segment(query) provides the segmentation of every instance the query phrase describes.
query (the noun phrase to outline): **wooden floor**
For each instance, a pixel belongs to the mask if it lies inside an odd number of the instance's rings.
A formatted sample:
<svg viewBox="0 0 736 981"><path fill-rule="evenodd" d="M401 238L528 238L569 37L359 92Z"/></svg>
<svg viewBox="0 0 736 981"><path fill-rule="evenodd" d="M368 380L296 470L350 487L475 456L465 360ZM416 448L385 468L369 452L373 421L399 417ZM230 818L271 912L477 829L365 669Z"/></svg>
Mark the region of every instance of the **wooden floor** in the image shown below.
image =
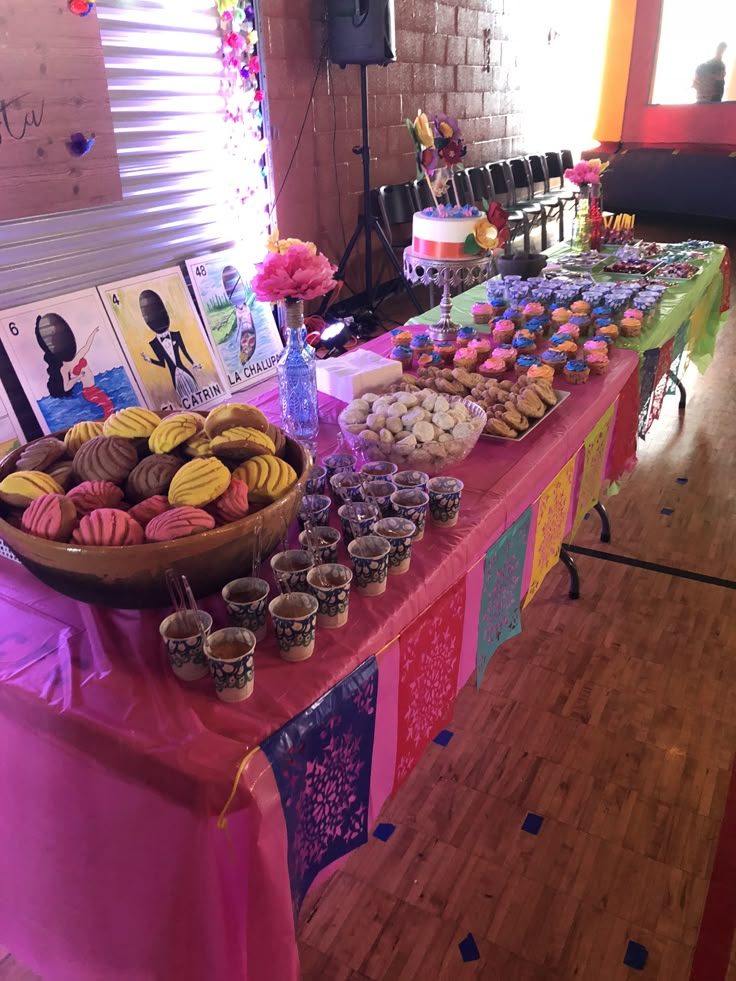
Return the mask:
<svg viewBox="0 0 736 981"><path fill-rule="evenodd" d="M636 978L687 981L708 890L736 746L736 590L587 557L579 557L583 594L578 602L567 601L567 577L561 566L553 571L523 619L523 634L505 644L492 659L480 691L470 682L459 695L449 745L430 744L415 772L384 808L379 820L396 826L386 843L373 837L326 884L308 895L298 929L304 981L437 981L478 978L488 981L612 981ZM736 581L736 315L719 339L717 358L704 379L692 368L686 378L690 404L683 418L672 395L666 401L662 417L640 449L640 464L619 496L608 500L614 541L602 546L596 517L583 523L578 545ZM32 976L0 949L0 981L30 981ZM711 229L691 226L652 229L649 237L717 236ZM642 972L623 964L630 940L646 949L649 956ZM471 933L480 958L464 963L458 945ZM529 811L544 819L537 835L520 830ZM727 977L701 977L697 981L736 981L736 957L733 952Z"/></svg>

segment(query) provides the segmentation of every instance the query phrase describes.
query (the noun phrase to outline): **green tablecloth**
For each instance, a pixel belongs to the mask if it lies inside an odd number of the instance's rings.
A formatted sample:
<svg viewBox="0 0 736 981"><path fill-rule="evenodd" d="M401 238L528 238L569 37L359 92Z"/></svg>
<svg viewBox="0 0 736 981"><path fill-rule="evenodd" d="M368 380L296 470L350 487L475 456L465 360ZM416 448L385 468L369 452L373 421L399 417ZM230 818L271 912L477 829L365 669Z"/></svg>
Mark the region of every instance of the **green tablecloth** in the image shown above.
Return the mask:
<svg viewBox="0 0 736 981"><path fill-rule="evenodd" d="M617 346L637 351L640 355L649 350L659 348L676 335L682 324L688 322L702 301L704 309L704 323L698 325L697 336L691 339L689 355L702 373L712 361L717 335L727 316L720 314L722 291L721 265L726 247L718 246L709 251L700 273L690 280L666 290L657 312L637 339L618 339ZM485 282L453 298L452 317L460 325L473 324L471 309L473 304L486 301L486 288ZM411 324L435 323L441 317L438 305L426 313L411 320ZM564 242L546 251L551 260L569 251L569 246ZM607 281L615 278L606 275L594 275L595 281Z"/></svg>

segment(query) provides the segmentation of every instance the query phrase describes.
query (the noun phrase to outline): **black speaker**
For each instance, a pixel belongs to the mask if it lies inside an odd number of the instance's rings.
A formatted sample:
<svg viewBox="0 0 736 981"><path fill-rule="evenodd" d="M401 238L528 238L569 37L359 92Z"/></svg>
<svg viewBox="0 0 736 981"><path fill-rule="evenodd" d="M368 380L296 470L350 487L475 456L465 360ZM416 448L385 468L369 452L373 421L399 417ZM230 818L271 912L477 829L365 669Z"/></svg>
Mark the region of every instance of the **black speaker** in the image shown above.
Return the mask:
<svg viewBox="0 0 736 981"><path fill-rule="evenodd" d="M396 60L394 10L394 0L328 0L328 30L329 54L331 61L343 67L348 64L371 65L384 65Z"/></svg>

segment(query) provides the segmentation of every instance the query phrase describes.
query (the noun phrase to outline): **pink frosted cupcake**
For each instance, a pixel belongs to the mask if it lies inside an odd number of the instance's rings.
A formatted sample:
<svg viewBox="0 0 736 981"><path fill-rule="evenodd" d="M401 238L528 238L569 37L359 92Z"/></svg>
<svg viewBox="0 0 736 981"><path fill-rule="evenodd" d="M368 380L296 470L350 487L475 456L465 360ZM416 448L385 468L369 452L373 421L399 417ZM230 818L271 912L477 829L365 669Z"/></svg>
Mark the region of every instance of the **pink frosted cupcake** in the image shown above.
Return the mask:
<svg viewBox="0 0 736 981"><path fill-rule="evenodd" d="M510 319L501 319L496 322L492 332L493 341L498 344L503 344L510 343L514 335L516 328L514 321Z"/></svg>
<svg viewBox="0 0 736 981"><path fill-rule="evenodd" d="M586 355L585 362L592 375L602 375L608 370L609 360L607 353L601 352L593 352Z"/></svg>
<svg viewBox="0 0 736 981"><path fill-rule="evenodd" d="M480 364L478 368L479 373L485 377L501 379L508 369L504 360L500 358L489 358Z"/></svg>
<svg viewBox="0 0 736 981"><path fill-rule="evenodd" d="M483 336L470 341L467 346L469 350L474 352L479 360L483 360L490 355L492 344L490 338L486 336Z"/></svg>
<svg viewBox="0 0 736 981"><path fill-rule="evenodd" d="M642 321L644 317L643 311L639 309L635 308L630 308L625 310L623 314L623 318L632 318L637 320Z"/></svg>
<svg viewBox="0 0 736 981"><path fill-rule="evenodd" d="M477 364L477 357L475 353L467 348L459 348L455 353L453 360L455 368L462 368L470 372L474 371Z"/></svg>
<svg viewBox="0 0 736 981"><path fill-rule="evenodd" d="M576 324L566 323L559 328L559 333L567 336L576 341L579 339L580 333L580 328Z"/></svg>
<svg viewBox="0 0 736 981"><path fill-rule="evenodd" d="M509 370L514 364L518 354L511 344L501 344L492 349L491 358L503 360Z"/></svg>
<svg viewBox="0 0 736 981"><path fill-rule="evenodd" d="M493 309L489 303L475 303L471 308L471 312L473 317L474 323L479 324L488 324L493 314Z"/></svg>
<svg viewBox="0 0 736 981"><path fill-rule="evenodd" d="M583 355L586 361L590 355L597 353L602 353L607 355L608 346L605 341L597 341L592 339L585 342L583 346L584 350Z"/></svg>
<svg viewBox="0 0 736 981"><path fill-rule="evenodd" d="M524 317L527 321L537 317L541 317L545 312L542 304L534 301L527 303L524 307Z"/></svg>

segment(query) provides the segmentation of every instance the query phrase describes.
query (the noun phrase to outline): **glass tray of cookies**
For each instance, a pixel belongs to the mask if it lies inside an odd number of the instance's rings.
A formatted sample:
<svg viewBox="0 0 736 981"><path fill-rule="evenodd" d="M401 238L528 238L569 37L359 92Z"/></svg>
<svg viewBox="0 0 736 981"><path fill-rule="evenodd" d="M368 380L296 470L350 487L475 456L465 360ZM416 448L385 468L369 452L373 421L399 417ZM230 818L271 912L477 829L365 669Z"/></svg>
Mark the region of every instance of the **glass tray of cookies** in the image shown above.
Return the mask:
<svg viewBox="0 0 736 981"><path fill-rule="evenodd" d="M487 407L487 424L480 438L508 441L519 441L524 439L542 423L570 396L570 392L552 389L556 400L554 405L547 404L552 399L537 399L544 407L544 413L536 417L529 415L515 404L507 402L501 403L496 407ZM540 411L535 401L533 408L535 412Z"/></svg>

